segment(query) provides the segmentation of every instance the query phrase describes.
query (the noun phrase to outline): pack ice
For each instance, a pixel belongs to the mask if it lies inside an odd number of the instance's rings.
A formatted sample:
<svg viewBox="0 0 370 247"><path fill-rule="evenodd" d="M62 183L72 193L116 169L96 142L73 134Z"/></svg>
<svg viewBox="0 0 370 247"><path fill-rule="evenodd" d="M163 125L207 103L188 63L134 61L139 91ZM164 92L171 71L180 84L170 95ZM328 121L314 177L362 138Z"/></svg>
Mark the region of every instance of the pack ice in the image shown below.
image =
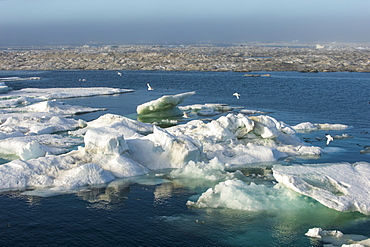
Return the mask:
<svg viewBox="0 0 370 247"><path fill-rule="evenodd" d="M267 188L262 185L248 184L238 179L244 175L239 172L226 172L232 168L251 165L261 162L273 162L285 157L303 155L320 155L321 149L303 142L297 137L295 128L266 115L248 116L234 111L209 121L195 119L183 124L164 129L158 126L140 122L118 115L106 114L88 123L67 117L80 112L81 108L62 104L53 100L57 98L90 96L99 94L96 88L82 90L60 89L41 90L28 89L2 94L3 113L0 118L0 151L2 155L15 157L14 160L0 166L0 190L35 188L34 192L41 191L43 195L74 191L83 186L108 183L118 178L135 176L148 173L152 170L167 168L175 169L171 174L172 178L196 176L220 181L218 185L205 193L197 202L187 203L201 207L234 207L238 205L237 209L251 210L251 202L262 201L259 195L247 196L252 191L258 191L262 194L270 195L272 190L276 198L292 198L292 195L280 188ZM368 214L368 203L364 196L368 183L365 179L369 164L365 163L352 164L333 164L317 169L308 166L300 167L274 166L273 173L279 183L298 192L316 199L325 205L341 210L356 210ZM171 115L179 109L178 105L195 92L190 92L176 95L168 95L157 100L149 102L138 108L141 114L168 111ZM105 88L99 92L105 94L126 92L127 91ZM270 197L269 201L278 209L282 201ZM232 203L240 197L241 193L245 194L245 203L239 204ZM360 186L354 186L354 182L361 178ZM261 203L256 209L263 210L265 203ZM352 179L343 180L348 174L352 175ZM342 171L333 175L335 167ZM96 111L94 107L83 111ZM215 105L213 111L221 105ZM292 204L299 205L299 201Z"/></svg>

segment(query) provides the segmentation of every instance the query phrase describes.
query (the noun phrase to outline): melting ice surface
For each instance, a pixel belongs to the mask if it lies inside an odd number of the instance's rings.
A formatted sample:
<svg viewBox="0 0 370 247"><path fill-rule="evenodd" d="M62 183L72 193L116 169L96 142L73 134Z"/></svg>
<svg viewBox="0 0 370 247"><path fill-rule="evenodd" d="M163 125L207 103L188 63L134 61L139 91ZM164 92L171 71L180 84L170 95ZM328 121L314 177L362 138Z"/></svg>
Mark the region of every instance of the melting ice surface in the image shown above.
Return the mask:
<svg viewBox="0 0 370 247"><path fill-rule="evenodd" d="M105 114L92 121L76 120L70 117L77 114L105 110L100 108L73 106L59 102L60 99L125 93L131 90L109 88L49 89L25 89L14 91L8 88L1 93L0 138L0 155L10 161L0 166L0 189L5 191L14 190L24 190L23 194L43 196L48 196L79 191L86 186L102 184L112 186L120 179L146 174L156 170L171 169L166 178L191 183L204 189L189 199L186 204L189 208L225 208L255 212L300 210L306 208L310 198L330 208L340 211L357 211L369 215L369 185L370 164L366 162L291 165L268 165L290 157L315 158L330 150L309 144L301 140L296 133L313 131L340 130L349 127L342 124L326 124L306 122L291 126L262 112L235 108L220 104L207 104L178 106L195 92L164 96L136 107L139 117L153 116L157 118L170 117L181 117L185 110L190 117L186 123L164 128L154 124L141 122L115 114ZM264 182L255 183L250 177L260 177ZM201 119L210 116L214 118ZM346 137L340 135L337 139Z"/></svg>

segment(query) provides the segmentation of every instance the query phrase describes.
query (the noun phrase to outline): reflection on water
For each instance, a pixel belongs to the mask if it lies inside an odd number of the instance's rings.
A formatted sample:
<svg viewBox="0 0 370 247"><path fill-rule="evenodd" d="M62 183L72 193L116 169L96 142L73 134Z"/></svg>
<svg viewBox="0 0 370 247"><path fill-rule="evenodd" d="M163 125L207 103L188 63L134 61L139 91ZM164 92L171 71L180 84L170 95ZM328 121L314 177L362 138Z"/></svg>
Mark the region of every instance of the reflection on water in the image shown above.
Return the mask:
<svg viewBox="0 0 370 247"><path fill-rule="evenodd" d="M169 198L171 198L173 190L173 183L165 183L155 187L154 194L154 205L158 204L162 204L166 202Z"/></svg>
<svg viewBox="0 0 370 247"><path fill-rule="evenodd" d="M91 203L90 207L110 210L118 206L122 206L127 199L130 192L130 187L128 183L118 180L111 183L106 187L92 187L87 190L80 191L76 194L83 199Z"/></svg>

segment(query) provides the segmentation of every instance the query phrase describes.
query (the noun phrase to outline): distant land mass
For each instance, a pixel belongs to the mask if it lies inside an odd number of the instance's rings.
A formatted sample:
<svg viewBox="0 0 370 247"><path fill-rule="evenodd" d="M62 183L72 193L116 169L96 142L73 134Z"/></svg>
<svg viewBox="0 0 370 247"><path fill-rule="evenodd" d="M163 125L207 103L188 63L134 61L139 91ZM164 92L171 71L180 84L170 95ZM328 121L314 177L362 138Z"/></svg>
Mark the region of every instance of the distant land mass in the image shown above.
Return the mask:
<svg viewBox="0 0 370 247"><path fill-rule="evenodd" d="M67 45L34 47L0 47L0 70L153 70L176 71L230 71L241 72L264 71L290 71L313 72L335 72L339 71L358 72L370 72L370 43L361 44L339 43L329 43L325 44L315 43L264 43L255 42L251 43L231 44L204 44L182 45L93 45L71 46Z"/></svg>

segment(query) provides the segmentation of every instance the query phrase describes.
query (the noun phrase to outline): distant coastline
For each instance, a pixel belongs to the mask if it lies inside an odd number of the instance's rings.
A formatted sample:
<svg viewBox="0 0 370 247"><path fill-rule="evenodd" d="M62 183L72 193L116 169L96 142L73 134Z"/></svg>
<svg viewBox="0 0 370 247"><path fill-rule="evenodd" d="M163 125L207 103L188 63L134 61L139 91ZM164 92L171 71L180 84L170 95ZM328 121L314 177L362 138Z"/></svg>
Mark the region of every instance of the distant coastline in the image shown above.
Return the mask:
<svg viewBox="0 0 370 247"><path fill-rule="evenodd" d="M207 44L185 45L99 45L65 46L23 47L0 47L0 70L155 70L178 71L230 71L241 72L264 71L289 71L312 72L337 72L341 71L354 72L370 72L370 43L362 44L338 44L334 43L326 44L271 43L248 43L244 44L218 45Z"/></svg>

